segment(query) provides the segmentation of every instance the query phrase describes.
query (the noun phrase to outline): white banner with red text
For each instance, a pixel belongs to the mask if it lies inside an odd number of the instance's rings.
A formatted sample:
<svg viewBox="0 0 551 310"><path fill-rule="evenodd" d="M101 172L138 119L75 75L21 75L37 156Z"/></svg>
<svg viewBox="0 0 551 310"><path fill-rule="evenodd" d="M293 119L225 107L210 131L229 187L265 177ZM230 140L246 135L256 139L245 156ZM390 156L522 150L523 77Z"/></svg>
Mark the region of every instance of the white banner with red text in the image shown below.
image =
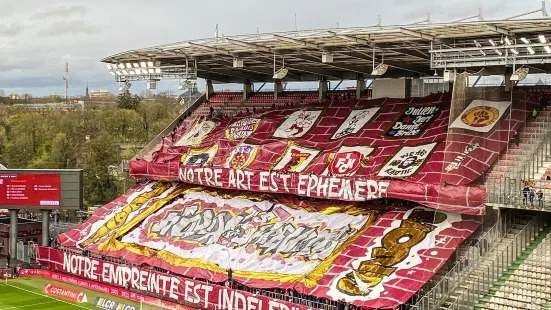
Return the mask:
<svg viewBox="0 0 551 310"><path fill-rule="evenodd" d="M74 277L66 274L58 273L53 271L41 269L23 269L19 271L21 277L25 277L38 276L80 287L113 296L137 302L143 301L149 304L162 306L177 310L191 310L193 308L156 298L117 288L104 284Z"/></svg>
<svg viewBox="0 0 551 310"><path fill-rule="evenodd" d="M212 284L203 283L189 279L133 266L123 265L61 251L51 248L39 247L37 253L37 261L42 265L54 270L69 273L73 275L91 280L99 286L102 282L106 284L121 287L127 286L132 290L138 290L176 300L194 307L216 310L234 309L251 310L311 310L312 308L277 299L267 297Z"/></svg>

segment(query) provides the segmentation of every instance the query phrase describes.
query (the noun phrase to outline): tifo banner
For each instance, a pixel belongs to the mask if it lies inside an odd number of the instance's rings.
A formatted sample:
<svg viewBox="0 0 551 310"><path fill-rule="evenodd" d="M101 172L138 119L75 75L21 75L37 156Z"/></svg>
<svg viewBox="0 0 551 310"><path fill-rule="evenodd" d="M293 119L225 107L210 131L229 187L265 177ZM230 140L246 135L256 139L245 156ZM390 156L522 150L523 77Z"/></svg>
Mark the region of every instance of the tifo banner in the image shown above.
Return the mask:
<svg viewBox="0 0 551 310"><path fill-rule="evenodd" d="M202 189L179 188L150 204L129 222L117 226L124 206L106 205L95 216L80 226L60 236L59 241L62 246L77 246L92 252L169 270L174 273L219 282L225 281L231 268L234 280L254 288L275 288L294 289L301 293L338 301L343 300L361 306L377 308L393 307L405 301L436 273L451 255L458 245L478 227L479 222L472 217L450 212L436 211L410 203L386 206L366 203L330 202L300 200L293 196L256 194L248 192L210 191ZM56 269L123 287L128 280L135 287L173 298L182 294L180 283L164 274L142 276L131 267L123 267L104 262L100 265L80 262L81 258L67 257L59 253L54 256L44 247L38 261L51 267L49 260L56 262ZM145 192L155 185L147 185L140 189ZM79 266L95 266L93 271ZM90 236L99 236L88 243ZM138 278L148 281L140 284Z"/></svg>
<svg viewBox="0 0 551 310"><path fill-rule="evenodd" d="M143 301L148 303L162 306L167 308L179 310L191 310L192 308L182 305L152 297L143 295L117 288L101 283L74 277L66 274L63 274L48 270L38 269L22 269L19 276L23 277L38 276L69 284L96 291L113 296L138 302Z"/></svg>
<svg viewBox="0 0 551 310"><path fill-rule="evenodd" d="M526 124L525 128L521 129L534 108L539 109L540 100L537 94L521 91L504 91L504 87L469 87L468 73L457 74L453 92L453 98L450 109L450 123L446 140L446 145L443 159L444 163L441 181L450 184L456 184L457 180L463 180L459 183L478 178L482 172L487 170L489 165L495 163L501 153L508 148L512 153L516 147L521 150L523 146L509 145L517 133L521 136L520 131L532 132L534 124ZM509 160L507 156L501 159Z"/></svg>
<svg viewBox="0 0 551 310"><path fill-rule="evenodd" d="M87 295L83 292L68 288L59 286L54 284L46 284L44 288L44 294L52 296L58 298L64 299L72 302L83 303L87 303Z"/></svg>
<svg viewBox="0 0 551 310"><path fill-rule="evenodd" d="M504 115L505 111L507 111L511 104L511 101L501 102L496 102L484 100L473 100L469 106L464 111L450 126L450 128L455 128L487 133L488 132L494 129Z"/></svg>
<svg viewBox="0 0 551 310"><path fill-rule="evenodd" d="M483 214L486 194L483 187L467 187L490 167L510 138L504 135L481 136L480 132L489 133L504 130L513 132L521 126L525 119L516 119L513 123L506 115L512 102L476 100L458 114L449 130L462 130L450 140L447 135L450 115L450 94L438 94L429 97L408 99L354 100L332 104L281 108L265 112L234 117L230 120L222 118L201 119L189 117L156 147L154 152L143 159L130 162L130 170L134 177L185 182L192 184L231 189L281 193L335 200L366 201L384 197L410 200L432 208L469 214Z"/></svg>
<svg viewBox="0 0 551 310"><path fill-rule="evenodd" d="M141 291L176 300L202 309L223 310L241 309L246 310L311 310L311 308L293 303L243 291L237 291L227 287L199 282L191 279L160 273L153 270L117 264L48 248L39 247L39 263L53 269L96 281L100 286L102 282L108 285L122 286L126 284L132 289Z"/></svg>

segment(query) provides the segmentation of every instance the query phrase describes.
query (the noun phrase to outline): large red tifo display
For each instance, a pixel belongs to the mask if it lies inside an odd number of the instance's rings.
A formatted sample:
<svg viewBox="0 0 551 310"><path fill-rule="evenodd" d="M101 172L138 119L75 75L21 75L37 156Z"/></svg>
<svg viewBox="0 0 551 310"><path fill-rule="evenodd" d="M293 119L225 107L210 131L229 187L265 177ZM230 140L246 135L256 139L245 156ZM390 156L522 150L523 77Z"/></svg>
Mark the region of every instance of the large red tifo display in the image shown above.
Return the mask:
<svg viewBox="0 0 551 310"><path fill-rule="evenodd" d="M61 186L59 174L13 174L9 173L5 174L0 173L0 206L27 207L56 207L60 206L60 198Z"/></svg>
<svg viewBox="0 0 551 310"><path fill-rule="evenodd" d="M130 162L130 171L134 177L167 181L178 181L212 187L270 193L283 193L315 198L350 201L367 201L382 198L393 198L413 201L435 209L475 215L485 214L485 187L470 185L490 167L524 121L525 111L508 101L475 100L454 119L450 119L450 95L437 94L426 98L355 100L280 108L231 118L211 117L204 119L191 117L186 119L151 152L141 159Z"/></svg>
<svg viewBox="0 0 551 310"><path fill-rule="evenodd" d="M275 288L294 289L301 293L331 300L342 300L360 306L375 308L392 308L406 301L440 269L460 243L480 225L477 217L450 212L432 210L414 203L378 204L371 202L316 201L291 195L270 195L258 193L215 190L179 183L152 182L138 186L96 212L83 224L59 236L57 241L61 246L84 249L89 252L165 269L177 274L204 279L219 283L228 279L227 270L232 269L232 279L249 287L269 289ZM53 261L66 272L108 282L127 277L138 289L142 287L158 295L157 288L166 287L166 297L174 298L190 289L167 278L162 274L142 277L142 271L132 271L127 266L97 265L91 270L92 263L83 262L84 258L50 253L40 257L39 262L49 265ZM132 282L139 279L151 279L141 284ZM209 296L219 300L214 290ZM201 284L194 284L194 289L200 290ZM104 278L95 278L100 273Z"/></svg>

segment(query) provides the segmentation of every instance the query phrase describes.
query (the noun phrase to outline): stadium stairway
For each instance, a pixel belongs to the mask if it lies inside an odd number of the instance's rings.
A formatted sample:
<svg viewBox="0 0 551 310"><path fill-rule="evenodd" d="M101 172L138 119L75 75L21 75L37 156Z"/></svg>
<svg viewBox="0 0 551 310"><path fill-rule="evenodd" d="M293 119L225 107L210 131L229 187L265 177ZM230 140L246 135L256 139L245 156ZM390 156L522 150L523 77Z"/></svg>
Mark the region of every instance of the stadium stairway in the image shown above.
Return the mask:
<svg viewBox="0 0 551 310"><path fill-rule="evenodd" d="M486 253L482 259L473 259L474 268L461 279L459 279L455 290L441 303L434 305L428 305L427 309L454 310L463 310L472 309L479 304L480 300L487 296L496 281L500 279L520 255L530 246L534 243L537 237L547 230L546 216L528 213L521 213L515 220L498 242Z"/></svg>
<svg viewBox="0 0 551 310"><path fill-rule="evenodd" d="M506 152L501 154L498 160L492 167L487 175L486 185L488 189L493 189L493 185L501 179L505 177L514 177L519 173L526 162L548 133L549 125L551 122L551 107L546 107L538 116L535 120L529 119L519 131L519 143L517 146L515 141L511 141Z"/></svg>
<svg viewBox="0 0 551 310"><path fill-rule="evenodd" d="M543 309L543 307L551 298L551 288L548 284L551 279L551 237L549 234L549 227L547 227L544 233L540 234L531 245L527 247L517 259L492 287L489 294L484 297L475 308L477 310L498 310L503 309L512 310L531 309L536 310Z"/></svg>

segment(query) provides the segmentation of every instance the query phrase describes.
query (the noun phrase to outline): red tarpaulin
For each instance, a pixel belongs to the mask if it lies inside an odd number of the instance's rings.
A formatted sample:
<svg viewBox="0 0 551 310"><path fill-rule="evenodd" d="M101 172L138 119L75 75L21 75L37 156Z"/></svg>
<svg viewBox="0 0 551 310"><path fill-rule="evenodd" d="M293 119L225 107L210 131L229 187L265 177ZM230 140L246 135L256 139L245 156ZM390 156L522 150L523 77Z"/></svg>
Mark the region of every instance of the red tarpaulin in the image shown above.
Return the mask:
<svg viewBox="0 0 551 310"><path fill-rule="evenodd" d="M459 244L478 227L479 222L472 216L442 211L436 211L410 203L386 205L363 202L316 201L299 199L291 195L266 195L248 192L214 191L176 183L151 183L138 186L125 195L99 209L88 221L58 237L59 245L84 249L91 252L158 267L183 275L221 283L228 278L227 270L233 270L233 279L249 287L294 289L301 293L331 300L341 300L361 306L376 308L394 307L405 302L431 278L447 260Z"/></svg>
<svg viewBox="0 0 551 310"><path fill-rule="evenodd" d="M511 102L478 101L464 110L452 124L450 130L457 133L447 140L450 111L450 98L448 94L437 94L430 97L407 99L350 100L328 104L288 107L225 119L216 117L207 119L187 118L158 145L153 153L129 164L133 177L161 180L177 180L189 183L215 187L296 195L350 201L364 201L385 197L409 200L434 208L468 214L484 214L485 191L483 186L468 186L485 172L496 159L511 137L508 133L516 131L525 120L517 113L509 114Z"/></svg>

